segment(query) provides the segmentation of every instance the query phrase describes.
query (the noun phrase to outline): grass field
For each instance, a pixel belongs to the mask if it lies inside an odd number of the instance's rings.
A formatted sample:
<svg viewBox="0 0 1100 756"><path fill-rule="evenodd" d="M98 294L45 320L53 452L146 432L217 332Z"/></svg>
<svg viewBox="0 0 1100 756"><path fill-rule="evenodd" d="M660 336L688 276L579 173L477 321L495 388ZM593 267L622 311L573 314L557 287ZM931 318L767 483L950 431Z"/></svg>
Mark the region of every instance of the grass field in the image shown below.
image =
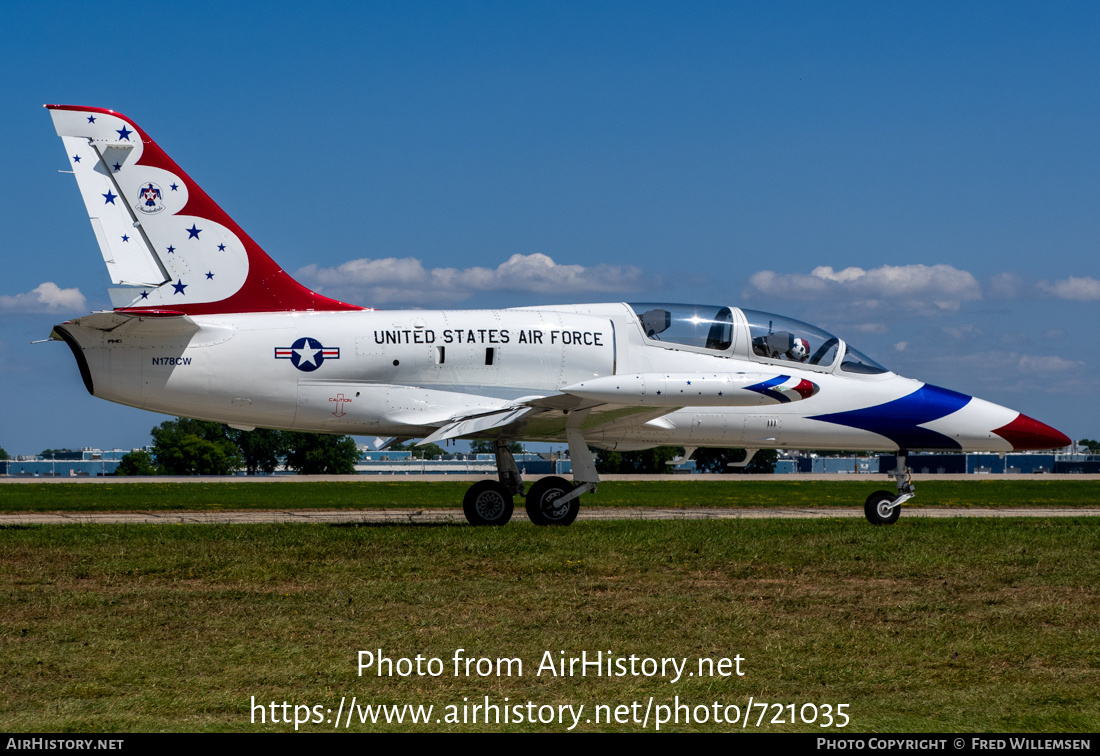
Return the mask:
<svg viewBox="0 0 1100 756"><path fill-rule="evenodd" d="M250 724L250 699L337 709L342 696L360 703L431 704L438 719L446 705L483 702L586 705L578 730L641 730L643 725L590 723L596 706L644 703L735 704L846 704L851 723L841 732L1097 732L1100 723L1100 519L906 520L894 526L874 529L861 520L660 522L590 522L559 529L517 524L501 529L437 526L212 525L7 527L0 530L0 727L7 731L289 730L293 724ZM544 653L600 652L689 659L743 656L744 677L554 677L534 674ZM438 677L357 677L357 651L381 649L390 657L439 657L446 672ZM524 676L454 677L450 660L458 647L468 656L522 658ZM349 730L418 730L563 731L568 724L361 725L356 717ZM821 731L817 724L772 724L773 706L759 729ZM671 730L731 730L742 726L711 723L662 727ZM306 731L332 730L324 723L303 725Z"/></svg>
<svg viewBox="0 0 1100 756"><path fill-rule="evenodd" d="M426 508L459 506L470 482L389 482L373 481L241 483L227 482L195 483L45 484L0 484L0 512L193 510L331 508ZM881 480L795 481L756 481L739 475L713 481L603 482L596 494L584 496L583 506L618 507L768 507L860 507L870 493L879 489L893 490L893 484ZM1011 481L979 480L971 481L931 481L918 483L913 506L1095 506L1100 503L1100 481Z"/></svg>

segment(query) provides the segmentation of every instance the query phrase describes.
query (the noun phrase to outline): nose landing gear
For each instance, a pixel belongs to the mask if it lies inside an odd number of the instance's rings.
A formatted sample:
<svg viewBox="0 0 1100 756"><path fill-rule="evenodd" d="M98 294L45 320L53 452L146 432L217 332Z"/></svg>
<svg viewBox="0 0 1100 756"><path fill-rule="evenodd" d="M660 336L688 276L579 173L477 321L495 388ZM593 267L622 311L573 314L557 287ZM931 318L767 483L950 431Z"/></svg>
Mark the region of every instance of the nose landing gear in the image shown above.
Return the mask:
<svg viewBox="0 0 1100 756"><path fill-rule="evenodd" d="M897 495L887 491L878 491L870 495L865 502L865 516L872 525L890 525L897 521L900 516L900 509L901 505L915 496L915 490L911 481L911 471L907 466L907 451L900 449L896 456L895 478L897 487Z"/></svg>

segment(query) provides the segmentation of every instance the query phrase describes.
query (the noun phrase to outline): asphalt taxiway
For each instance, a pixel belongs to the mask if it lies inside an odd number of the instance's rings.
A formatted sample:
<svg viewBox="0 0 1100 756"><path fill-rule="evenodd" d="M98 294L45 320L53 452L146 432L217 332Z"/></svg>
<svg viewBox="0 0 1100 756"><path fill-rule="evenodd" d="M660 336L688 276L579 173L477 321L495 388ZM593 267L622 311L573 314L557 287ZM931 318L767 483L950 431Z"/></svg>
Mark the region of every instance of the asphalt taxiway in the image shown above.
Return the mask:
<svg viewBox="0 0 1100 756"><path fill-rule="evenodd" d="M247 510L148 512L37 512L0 514L0 526L59 524L260 524L283 523L372 524L449 523L464 524L466 520L460 508L427 508L423 509ZM863 507L833 508L768 507L762 508L708 507L612 507L582 506L577 521L642 520L794 519L864 518ZM443 475L345 476L279 475L273 476L86 478L0 477L0 484L63 483L103 484L136 483L212 483L401 482L477 481L485 476ZM1100 517L1100 505L1074 508L1030 507L903 507L902 517L948 518L1063 517ZM735 485L739 481L829 481L894 482L886 475L793 474L783 475L721 476L721 480ZM1100 481L1100 475L915 475L913 481L936 480L1081 480ZM606 475L604 481L676 481L685 483L714 480L714 476L655 475ZM515 510L513 521L528 522L521 503ZM528 482L542 476L524 476Z"/></svg>
<svg viewBox="0 0 1100 756"><path fill-rule="evenodd" d="M0 514L0 526L63 524L262 524L285 523L352 524L465 524L465 518L460 508L433 509L287 510L248 510L205 512L128 512L18 513ZM578 514L577 521L643 520L799 519L860 518L864 516L862 508L675 508L585 507ZM903 508L902 517L947 518L991 518L1024 517L1031 518L1100 517L1100 507L1073 508L1019 507L985 508L913 508ZM521 507L516 509L512 522L523 522L528 520Z"/></svg>

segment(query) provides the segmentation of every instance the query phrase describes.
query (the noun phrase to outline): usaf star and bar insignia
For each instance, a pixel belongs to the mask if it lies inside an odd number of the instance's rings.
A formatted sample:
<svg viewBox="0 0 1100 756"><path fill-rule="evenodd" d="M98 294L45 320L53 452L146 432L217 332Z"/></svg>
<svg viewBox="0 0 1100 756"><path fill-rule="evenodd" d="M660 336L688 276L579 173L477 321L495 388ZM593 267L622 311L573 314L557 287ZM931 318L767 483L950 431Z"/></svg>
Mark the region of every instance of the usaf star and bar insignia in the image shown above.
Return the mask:
<svg viewBox="0 0 1100 756"><path fill-rule="evenodd" d="M310 372L314 371L321 367L325 360L340 358L340 349L335 347L324 347L318 340L307 337L298 338L290 347L275 347L275 359L289 359L295 368L301 371Z"/></svg>

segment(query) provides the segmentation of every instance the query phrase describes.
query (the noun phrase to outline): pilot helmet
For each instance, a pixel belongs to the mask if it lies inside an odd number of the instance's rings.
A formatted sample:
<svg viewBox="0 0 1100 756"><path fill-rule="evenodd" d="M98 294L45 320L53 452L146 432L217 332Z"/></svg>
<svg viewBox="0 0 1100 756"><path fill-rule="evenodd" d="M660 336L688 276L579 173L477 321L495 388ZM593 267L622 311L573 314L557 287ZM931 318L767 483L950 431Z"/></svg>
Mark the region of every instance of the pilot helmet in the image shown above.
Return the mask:
<svg viewBox="0 0 1100 756"><path fill-rule="evenodd" d="M809 358L809 345L806 339L800 338L793 338L791 346L787 353L792 360L802 362Z"/></svg>

